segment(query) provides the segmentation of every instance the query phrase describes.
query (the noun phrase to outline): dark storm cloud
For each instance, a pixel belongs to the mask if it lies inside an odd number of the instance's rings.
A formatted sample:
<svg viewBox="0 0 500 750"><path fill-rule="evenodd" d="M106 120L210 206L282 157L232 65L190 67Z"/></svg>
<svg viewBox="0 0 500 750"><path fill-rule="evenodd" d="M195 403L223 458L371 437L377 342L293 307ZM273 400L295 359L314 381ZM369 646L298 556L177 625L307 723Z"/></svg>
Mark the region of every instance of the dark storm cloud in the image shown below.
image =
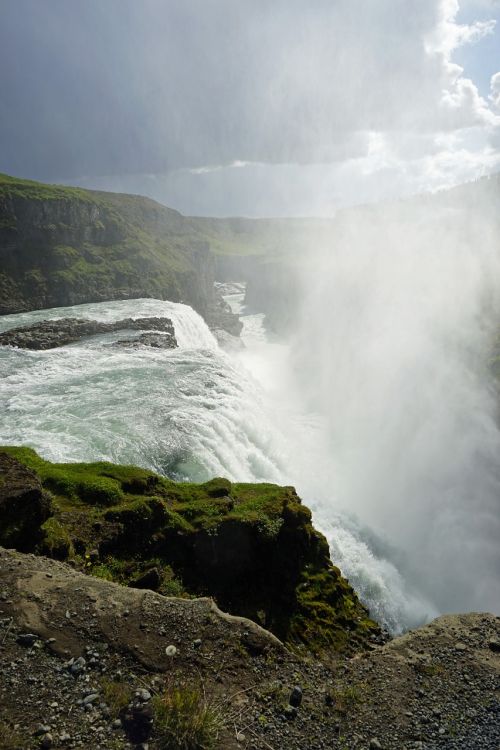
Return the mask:
<svg viewBox="0 0 500 750"><path fill-rule="evenodd" d="M377 0L112 0L0 0L0 170L43 179L170 172L179 168L230 164L235 161L267 163L304 163L340 161L368 153L370 132L430 132L472 125L482 117L478 103L456 84L457 74L449 69L441 50L429 51L427 41L436 30L451 0ZM442 91L450 90L448 111L443 111Z"/></svg>
<svg viewBox="0 0 500 750"><path fill-rule="evenodd" d="M0 100L3 104L0 125L0 168L8 172L47 178L162 171L178 167L229 163L234 160L273 162L329 160L364 152L366 140L357 130L380 126L382 108L378 105L381 69L393 70L383 109L385 119L398 104L400 70L394 59L417 42L393 36L390 52L378 49L380 36L369 28L369 3L281 1L240 0L3 0L0 5ZM399 27L407 24L399 2L377 8L377 28L390 23L389 5ZM427 0L421 4L427 12L413 11L413 24L419 28L436 20ZM382 53L376 67L369 60L378 51Z"/></svg>

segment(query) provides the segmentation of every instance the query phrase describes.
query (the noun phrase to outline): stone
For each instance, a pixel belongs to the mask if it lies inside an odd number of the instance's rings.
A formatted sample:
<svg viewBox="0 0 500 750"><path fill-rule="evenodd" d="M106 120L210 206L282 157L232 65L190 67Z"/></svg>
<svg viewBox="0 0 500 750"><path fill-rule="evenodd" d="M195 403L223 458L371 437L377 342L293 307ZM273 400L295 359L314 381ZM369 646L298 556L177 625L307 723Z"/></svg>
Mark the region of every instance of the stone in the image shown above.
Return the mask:
<svg viewBox="0 0 500 750"><path fill-rule="evenodd" d="M86 666L86 661L84 657L80 657L74 661L70 666L70 670L72 674L77 675L84 671Z"/></svg>
<svg viewBox="0 0 500 750"><path fill-rule="evenodd" d="M130 587L141 589L148 589L153 591L157 591L161 583L161 574L157 567L153 567L140 576L129 583Z"/></svg>
<svg viewBox="0 0 500 750"><path fill-rule="evenodd" d="M33 736L39 736L44 735L50 732L51 728L50 725L39 725L35 731L33 732Z"/></svg>
<svg viewBox="0 0 500 750"><path fill-rule="evenodd" d="M43 492L41 483L36 473L6 453L0 451L0 545L26 552L33 550L44 535L40 528L50 514L50 502L47 494Z"/></svg>
<svg viewBox="0 0 500 750"><path fill-rule="evenodd" d="M99 696L99 694L94 692L89 695L86 696L83 700L83 705L93 704L94 703L98 700Z"/></svg>
<svg viewBox="0 0 500 750"><path fill-rule="evenodd" d="M136 319L128 318L112 322L106 322L82 318L65 318L41 321L31 325L11 329L0 333L0 346L5 345L34 350L45 350L63 346L73 343L85 337L125 330L160 331L163 335L161 345L155 338L149 345L165 348L175 348L177 344L173 324L169 318L147 317ZM122 343L129 345L137 342L129 339ZM147 338L139 342L148 344Z"/></svg>
<svg viewBox="0 0 500 750"><path fill-rule="evenodd" d="M293 706L289 705L287 705L284 710L284 714L287 719L294 719L297 715L297 708Z"/></svg>
<svg viewBox="0 0 500 750"><path fill-rule="evenodd" d="M130 706L128 710L122 715L122 723L128 735L134 742L139 743L147 741L151 732L153 721L153 709L150 703L138 703L140 704Z"/></svg>
<svg viewBox="0 0 500 750"><path fill-rule="evenodd" d="M52 747L54 742L53 739L52 735L49 733L45 733L47 734L43 735L40 741L40 747L44 749L42 750L47 750Z"/></svg>
<svg viewBox="0 0 500 750"><path fill-rule="evenodd" d="M378 739L373 737L370 741L369 746L369 750L382 750L382 746Z"/></svg>
<svg viewBox="0 0 500 750"><path fill-rule="evenodd" d="M135 694L138 699L142 702L147 702L152 699L151 698L151 693L147 690L143 688L141 688L137 690Z"/></svg>
<svg viewBox="0 0 500 750"><path fill-rule="evenodd" d="M16 639L17 643L24 646L32 647L38 639L38 635L31 633L20 633Z"/></svg>
<svg viewBox="0 0 500 750"><path fill-rule="evenodd" d="M302 690L299 686L295 686L292 691L289 698L289 704L297 709L301 704L303 695Z"/></svg>

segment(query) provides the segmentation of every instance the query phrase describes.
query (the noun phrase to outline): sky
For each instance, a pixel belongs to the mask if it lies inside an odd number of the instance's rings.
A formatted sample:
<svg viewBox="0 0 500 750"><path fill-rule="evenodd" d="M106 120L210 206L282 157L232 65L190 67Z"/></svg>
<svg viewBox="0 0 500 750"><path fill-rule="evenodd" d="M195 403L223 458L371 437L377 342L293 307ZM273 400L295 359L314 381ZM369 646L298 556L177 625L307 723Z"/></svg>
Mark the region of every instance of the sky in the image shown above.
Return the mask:
<svg viewBox="0 0 500 750"><path fill-rule="evenodd" d="M187 214L267 216L333 215L338 207L440 189L500 170L500 0L205 0L0 0L0 171L33 179L146 194Z"/></svg>

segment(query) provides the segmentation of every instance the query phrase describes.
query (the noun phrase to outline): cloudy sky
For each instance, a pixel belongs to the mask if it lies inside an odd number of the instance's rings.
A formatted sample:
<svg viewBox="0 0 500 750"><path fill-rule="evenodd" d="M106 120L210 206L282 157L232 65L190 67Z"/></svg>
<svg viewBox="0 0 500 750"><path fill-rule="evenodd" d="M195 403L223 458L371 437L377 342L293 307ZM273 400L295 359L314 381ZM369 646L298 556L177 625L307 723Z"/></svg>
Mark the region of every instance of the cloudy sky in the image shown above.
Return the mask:
<svg viewBox="0 0 500 750"><path fill-rule="evenodd" d="M500 0L216 0L0 0L0 171L31 178L147 194L186 213L216 215L330 215L340 205L397 196L459 183L500 169Z"/></svg>

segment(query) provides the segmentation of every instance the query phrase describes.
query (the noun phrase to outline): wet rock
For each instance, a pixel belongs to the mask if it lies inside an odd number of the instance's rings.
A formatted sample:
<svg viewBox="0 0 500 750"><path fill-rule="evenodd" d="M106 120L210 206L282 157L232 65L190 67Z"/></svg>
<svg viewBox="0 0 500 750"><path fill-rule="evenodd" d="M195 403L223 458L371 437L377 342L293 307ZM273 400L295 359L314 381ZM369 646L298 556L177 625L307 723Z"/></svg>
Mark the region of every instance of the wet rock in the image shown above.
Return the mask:
<svg viewBox="0 0 500 750"><path fill-rule="evenodd" d="M110 323L82 318L65 318L42 321L29 326L19 327L0 333L0 345L6 345L35 350L45 350L70 344L89 336L127 330L156 331L162 332L165 337L162 341L162 347L172 348L177 346L173 324L169 318L148 317L136 319L128 318ZM151 343L149 345L159 345Z"/></svg>
<svg viewBox="0 0 500 750"><path fill-rule="evenodd" d="M113 346L118 347L135 349L144 346L160 349L171 349L177 347L177 342L173 334L163 333L145 333L131 339L122 339L114 343Z"/></svg>

